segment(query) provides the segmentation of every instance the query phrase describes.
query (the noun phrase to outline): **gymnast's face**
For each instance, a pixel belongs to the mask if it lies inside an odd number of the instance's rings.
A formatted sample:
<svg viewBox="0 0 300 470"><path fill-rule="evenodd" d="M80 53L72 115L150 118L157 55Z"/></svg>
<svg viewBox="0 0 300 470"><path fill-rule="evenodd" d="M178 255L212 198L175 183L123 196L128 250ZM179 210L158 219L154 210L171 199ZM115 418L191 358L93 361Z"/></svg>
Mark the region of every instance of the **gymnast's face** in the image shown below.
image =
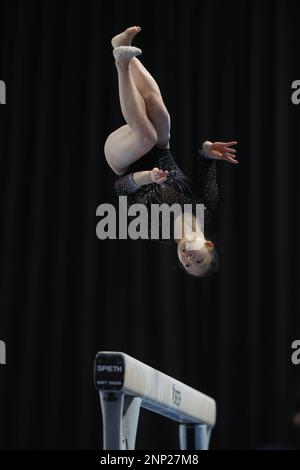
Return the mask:
<svg viewBox="0 0 300 470"><path fill-rule="evenodd" d="M185 240L183 239L179 241L177 247L177 251L179 260L182 265L187 272L192 275L201 277L206 273L212 260L212 251L214 248L214 244L210 241L205 241L201 249L195 250L187 249Z"/></svg>

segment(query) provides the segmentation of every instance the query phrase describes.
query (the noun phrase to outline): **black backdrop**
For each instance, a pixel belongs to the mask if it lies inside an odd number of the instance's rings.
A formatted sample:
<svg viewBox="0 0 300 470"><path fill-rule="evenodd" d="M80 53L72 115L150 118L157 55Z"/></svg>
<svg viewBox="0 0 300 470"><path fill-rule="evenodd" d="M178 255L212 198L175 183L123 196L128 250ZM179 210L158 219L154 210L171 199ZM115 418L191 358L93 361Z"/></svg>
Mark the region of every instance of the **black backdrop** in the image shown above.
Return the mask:
<svg viewBox="0 0 300 470"><path fill-rule="evenodd" d="M7 345L7 366L0 366L0 448L96 448L100 444L101 424L98 397L93 387L92 366L96 350L121 350L217 398L218 420L212 443L214 448L253 448L269 443L289 443L291 394L299 379L300 368L291 364L291 342L300 337L298 270L299 260L299 108L291 103L291 82L299 78L299 8L297 2L271 1L142 1L0 1L0 79L7 83L7 104L0 106L0 210L1 216L0 337ZM110 47L110 36L135 23L144 28L136 43L143 49L142 60L157 80L172 117L172 150L183 169L193 171L193 156L201 140L238 139L240 166L219 165L221 199L211 232L221 251L221 271L211 281L194 281L177 268L174 246L146 241L99 241L96 237L96 208L100 203L111 202L114 177L104 160L103 145L107 134L123 123L118 104L117 83ZM137 448L177 448L177 426L164 418L142 411Z"/></svg>

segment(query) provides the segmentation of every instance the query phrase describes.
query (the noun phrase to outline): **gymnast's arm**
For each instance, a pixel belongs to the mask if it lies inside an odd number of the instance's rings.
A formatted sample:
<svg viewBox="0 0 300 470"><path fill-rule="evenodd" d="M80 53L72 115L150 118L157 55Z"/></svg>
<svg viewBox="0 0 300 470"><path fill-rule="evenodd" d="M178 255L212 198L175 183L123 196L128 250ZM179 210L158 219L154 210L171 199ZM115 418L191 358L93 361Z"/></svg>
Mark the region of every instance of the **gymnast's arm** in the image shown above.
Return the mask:
<svg viewBox="0 0 300 470"><path fill-rule="evenodd" d="M198 151L197 158L196 185L197 184L200 194L205 203L208 213L212 213L216 206L218 199L218 194L217 173L216 162L219 160L224 160L233 164L237 164L236 155L236 150L231 147L232 145L236 145L237 141L224 143L222 142L217 142L213 143L209 141L203 143L202 148Z"/></svg>
<svg viewBox="0 0 300 470"><path fill-rule="evenodd" d="M116 180L115 185L115 190L118 195L125 195L134 194L140 187L154 183L159 184L163 184L167 180L168 172L155 168L153 170L137 172L121 176Z"/></svg>

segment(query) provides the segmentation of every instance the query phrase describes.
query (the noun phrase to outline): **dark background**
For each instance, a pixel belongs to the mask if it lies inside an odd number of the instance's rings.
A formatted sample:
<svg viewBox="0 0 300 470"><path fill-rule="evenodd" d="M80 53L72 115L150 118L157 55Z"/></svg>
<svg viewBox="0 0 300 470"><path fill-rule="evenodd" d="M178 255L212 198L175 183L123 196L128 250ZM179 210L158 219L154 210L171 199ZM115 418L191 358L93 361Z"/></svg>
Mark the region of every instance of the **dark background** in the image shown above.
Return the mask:
<svg viewBox="0 0 300 470"><path fill-rule="evenodd" d="M191 1L90 1L0 1L0 79L7 83L7 104L0 107L0 259L0 338L7 343L7 366L0 366L0 448L60 448L87 449L101 446L101 423L99 401L93 385L93 360L97 350L121 350L216 398L218 407L218 419L211 444L215 448L256 448L267 444L292 442L290 421L293 389L300 381L300 368L291 364L291 342L300 338L299 295L299 108L291 103L291 82L300 78L299 6L293 1ZM194 280L179 270L173 245L143 241L101 241L96 238L96 206L111 201L114 176L104 160L103 147L107 134L123 123L118 101L116 75L109 41L114 34L136 23L144 29L135 43L143 49L142 61L158 82L172 118L172 150L183 170L193 171L195 151L202 140L238 140L240 166L219 163L221 200L209 233L220 249L221 267L219 274L209 281ZM142 410L136 448L151 449L178 448L177 424Z"/></svg>

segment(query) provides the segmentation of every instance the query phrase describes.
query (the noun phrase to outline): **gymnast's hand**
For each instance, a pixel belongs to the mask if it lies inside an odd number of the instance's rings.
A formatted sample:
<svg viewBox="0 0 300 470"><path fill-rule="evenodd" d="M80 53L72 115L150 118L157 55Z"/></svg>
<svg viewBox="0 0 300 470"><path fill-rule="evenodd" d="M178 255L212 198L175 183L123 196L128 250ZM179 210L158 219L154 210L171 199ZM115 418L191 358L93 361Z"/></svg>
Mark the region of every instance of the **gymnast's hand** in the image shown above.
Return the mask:
<svg viewBox="0 0 300 470"><path fill-rule="evenodd" d="M214 158L220 160L224 160L228 162L233 164L237 164L238 162L237 158L236 151L232 146L236 145L238 143L236 141L226 142L217 142L211 143L213 142L206 141L203 145L203 150L207 153L209 157Z"/></svg>
<svg viewBox="0 0 300 470"><path fill-rule="evenodd" d="M151 181L154 183L159 184L163 184L167 179L169 172L167 171L160 170L160 169L155 167L150 173Z"/></svg>
<svg viewBox="0 0 300 470"><path fill-rule="evenodd" d="M159 170L161 169L155 167L153 170L143 171L139 172L135 172L133 175L134 182L138 185L141 186L150 184L154 183L159 184L163 184L167 179L169 172L167 171Z"/></svg>

